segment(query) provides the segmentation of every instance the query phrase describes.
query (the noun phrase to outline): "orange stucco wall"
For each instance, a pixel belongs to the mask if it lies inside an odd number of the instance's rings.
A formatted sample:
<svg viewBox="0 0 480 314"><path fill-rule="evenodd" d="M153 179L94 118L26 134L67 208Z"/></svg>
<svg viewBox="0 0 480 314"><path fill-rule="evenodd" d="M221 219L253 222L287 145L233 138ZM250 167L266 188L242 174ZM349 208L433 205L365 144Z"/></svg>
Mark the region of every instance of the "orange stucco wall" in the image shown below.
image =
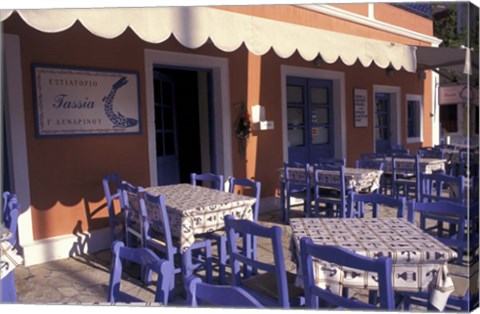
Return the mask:
<svg viewBox="0 0 480 314"><path fill-rule="evenodd" d="M380 3L374 3L374 16L376 20L384 22L401 27L408 29L427 35L433 36L433 32L432 21L417 15L393 6L391 5Z"/></svg>
<svg viewBox="0 0 480 314"><path fill-rule="evenodd" d="M230 104L246 102L249 109L256 104L260 104L266 108L266 119L274 121L275 130L254 132L249 139L245 156L239 154L236 137L232 133L233 176L253 178L262 182L262 196L273 196L278 185L277 170L283 163L282 110L280 66L285 65L314 68L313 62L306 62L297 53L288 59L282 59L271 52L262 57L251 54L243 46L234 52L224 53L209 43L198 49L189 49L181 46L173 37L161 44L144 43L129 28L118 38L108 40L93 36L78 23L64 32L48 34L31 29L15 14L3 23L3 32L20 36L23 85L33 228L34 239L40 239L82 231L106 227L108 223L101 180L103 176L115 172L120 173L122 178L136 185L149 186L150 177L147 130L144 49L152 49L224 57L228 59ZM136 71L139 76L142 128L140 135L71 137L63 138L39 138L35 136L31 68L32 63ZM385 70L372 66L367 69L358 64L348 67L340 62L330 65L323 65L322 69L345 72L347 146L348 162L351 166L363 151L373 151L373 112L372 91L373 85L401 86L402 121L405 116L405 94L425 94L424 103L428 104L431 99L429 77L422 83L415 74L399 71L391 78L386 77ZM266 17L363 36L417 45L417 41L326 16L301 8L289 6L221 7L226 10ZM353 88L364 88L368 90L369 100L369 128L353 128ZM425 104L424 114L425 130L431 130L429 112ZM237 112L232 106L230 119L233 127ZM424 135L426 146L431 143L430 136L427 131ZM402 142L405 143L405 125L402 125Z"/></svg>
<svg viewBox="0 0 480 314"><path fill-rule="evenodd" d="M296 24L359 36L410 45L420 45L425 44L420 41L391 33L386 30L377 29L334 17L301 7L293 6L271 5L273 6L264 5L266 6L223 6L218 8L232 12L244 14L286 22ZM389 5L385 5L390 8L391 17L402 20L408 20L413 14ZM425 30L425 23L426 19L414 19L408 26L408 28L422 34ZM423 34L431 35L432 31ZM383 11L379 11L381 16L383 16ZM432 22L428 21L431 28Z"/></svg>
<svg viewBox="0 0 480 314"><path fill-rule="evenodd" d="M172 39L158 45L146 44L129 30L117 38L108 40L93 36L78 23L66 31L54 34L48 34L37 31L29 27L15 14L4 23L4 32L20 35L23 88L25 104L25 116L30 184L33 228L34 240L100 228L108 226L107 211L105 207L102 177L118 171L122 178L136 185L148 186L150 182L150 173L148 155L148 149L144 62L144 49L156 49L228 57L210 44L194 51L185 48ZM139 77L142 127L140 135L62 137L58 138L36 137L33 103L31 67L34 63L116 70L138 71ZM246 100L247 56L246 49L241 48L228 55L230 66L230 83L237 88L230 90L231 104ZM234 150L233 161L237 175L245 174L244 166ZM232 121L235 113L232 109ZM233 137L231 143L236 143Z"/></svg>

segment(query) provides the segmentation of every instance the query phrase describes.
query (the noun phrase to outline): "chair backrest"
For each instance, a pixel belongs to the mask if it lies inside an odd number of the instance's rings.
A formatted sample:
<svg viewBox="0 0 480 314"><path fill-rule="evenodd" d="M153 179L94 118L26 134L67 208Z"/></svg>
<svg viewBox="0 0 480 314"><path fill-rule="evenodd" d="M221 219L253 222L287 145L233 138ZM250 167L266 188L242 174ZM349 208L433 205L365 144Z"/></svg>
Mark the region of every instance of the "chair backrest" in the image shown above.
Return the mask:
<svg viewBox="0 0 480 314"><path fill-rule="evenodd" d="M478 245L479 229L479 217L478 202L473 206L469 206L446 201L441 201L426 203L411 201L408 204L408 220L413 224L415 220L415 213L419 213L420 217L420 228L435 237L446 246L457 247L457 263L462 263L464 249ZM451 230L456 230L455 236L451 236L450 231L446 234L438 228L438 224L434 224L436 228L432 229L432 224L426 221L427 219L436 222L440 222L440 227L443 222L448 222Z"/></svg>
<svg viewBox="0 0 480 314"><path fill-rule="evenodd" d="M455 202L455 203L464 204L466 200L465 189L465 177L461 176L452 176L440 173L431 173L433 174L420 173L420 200L424 202L442 201L440 200Z"/></svg>
<svg viewBox="0 0 480 314"><path fill-rule="evenodd" d="M355 161L355 168L368 169L382 170L383 171L385 167L385 162L381 160L375 159L361 159Z"/></svg>
<svg viewBox="0 0 480 314"><path fill-rule="evenodd" d="M346 191L345 174L345 167L326 164L315 164L314 167L314 179L315 199L316 203L319 202L332 202L332 198L330 194L331 193L323 194L324 189L330 189L339 191L336 194L338 199L338 203L340 207L339 213L338 213L340 217L345 217L346 213L347 199ZM328 174L327 174L323 171L328 171Z"/></svg>
<svg viewBox="0 0 480 314"><path fill-rule="evenodd" d="M145 213L145 234L147 246L153 246L164 254L169 261L174 261L174 256L176 253L176 249L174 245L171 233L169 218L166 208L164 195L154 195L144 191L140 200L140 204Z"/></svg>
<svg viewBox="0 0 480 314"><path fill-rule="evenodd" d="M303 272L303 280L305 292L305 302L307 308L311 308L318 309L318 300L319 298L325 302L340 307L350 309L372 309L376 306L357 300L359 299L352 299L333 293L329 289L320 287L315 284L314 271L314 259L319 259L329 264L328 267L331 271L332 264L364 271L377 273L380 308L383 309L393 310L395 306L392 282L392 262L391 258L382 256L377 259L368 258L357 254L353 252L337 246L317 245L313 243L311 238L303 237L300 241L300 253L301 265ZM348 271L342 270L346 273ZM343 271L338 269L337 271Z"/></svg>
<svg viewBox="0 0 480 314"><path fill-rule="evenodd" d="M17 237L18 237L17 232L18 225L19 207L18 200L16 195L7 191L3 193L3 199L2 220L5 227L12 233L12 237L8 240L11 245L14 246L16 245Z"/></svg>
<svg viewBox="0 0 480 314"><path fill-rule="evenodd" d="M244 271L242 274L241 269L247 269L260 270L270 273L275 279L276 284L275 293L278 297L276 301L270 297L256 293L254 295L257 299L262 298L262 305L266 302L285 308L290 308L287 279L287 275L285 267L285 263L282 245L282 230L279 226L266 227L252 221L240 219L236 221L232 215L225 215L225 223L227 235L227 249L230 259L230 264L232 268L232 286L241 286L242 279L249 278L254 272ZM254 248L251 247L252 241L252 237L256 237L259 239L266 239L269 246L268 250L272 252L273 258L271 263L264 262L255 259ZM244 247L240 250L236 244L239 237L243 238Z"/></svg>
<svg viewBox="0 0 480 314"><path fill-rule="evenodd" d="M201 181L203 185L205 181L211 183L211 188L223 191L224 187L223 186L224 180L223 175L218 175L211 173L202 173L204 174L191 173L191 185L196 186L199 181Z"/></svg>
<svg viewBox="0 0 480 314"><path fill-rule="evenodd" d="M198 276L191 275L185 279L185 289L187 293L187 305L194 307L201 305L212 305L224 307L258 308L264 308L264 306L250 294L245 290L237 286L217 285L205 283Z"/></svg>
<svg viewBox="0 0 480 314"><path fill-rule="evenodd" d="M406 148L402 145L404 144L393 144L387 152L387 155L392 156L409 156L410 154L410 153L409 149Z"/></svg>
<svg viewBox="0 0 480 314"><path fill-rule="evenodd" d="M126 229L127 235L130 234L136 237L141 242L141 246L143 246L145 239L145 227L144 218L143 218L146 214L140 204L140 194L143 190L142 188L136 187L126 181L122 181L122 188L124 205L126 225ZM128 242L126 246L130 246Z"/></svg>
<svg viewBox="0 0 480 314"><path fill-rule="evenodd" d="M398 180L406 177L415 182L415 199L418 200L420 196L420 155L413 155L409 156L392 156L392 183ZM395 183L392 189L396 189Z"/></svg>
<svg viewBox="0 0 480 314"><path fill-rule="evenodd" d="M384 160L387 156L387 154L383 153L361 153L360 156L360 160L369 160L383 158Z"/></svg>
<svg viewBox="0 0 480 314"><path fill-rule="evenodd" d="M138 264L157 273L158 277L156 285L155 297L154 302L158 302L167 305L168 301L171 280L174 275L173 263L170 261L160 259L154 252L147 248L129 248L124 246L123 242L119 241L115 241L112 245L112 265L110 275L109 287L108 302L125 302L129 303L134 302L149 302L146 300L141 300L121 290L121 283L123 267L122 261L127 261Z"/></svg>
<svg viewBox="0 0 480 314"><path fill-rule="evenodd" d="M255 182L251 180L244 178L238 178L231 177L229 180L229 193L233 193L244 194L245 189L251 189L253 193L253 196L257 199L253 207L253 211L254 221L258 221L259 206L260 202L261 187L261 183L257 181Z"/></svg>
<svg viewBox="0 0 480 314"><path fill-rule="evenodd" d="M449 144L442 143L435 145L434 148L444 149L448 149L455 150L456 148L456 146L452 144Z"/></svg>
<svg viewBox="0 0 480 314"><path fill-rule="evenodd" d="M121 181L118 172L110 175L106 176L102 179L102 183L105 195L109 218L110 231L111 235L111 240L112 242L117 238L115 232L115 226L118 221L116 218L115 201L118 200L120 206L119 211L122 212L124 211L124 203L122 187Z"/></svg>
<svg viewBox="0 0 480 314"><path fill-rule="evenodd" d="M335 166L339 167L340 166L346 166L346 158L317 158L316 163L317 164L322 165L322 164Z"/></svg>
<svg viewBox="0 0 480 314"><path fill-rule="evenodd" d="M288 162L284 162L284 169L283 167L285 184L287 190L300 190L309 188L311 183L310 167L309 163Z"/></svg>
<svg viewBox="0 0 480 314"><path fill-rule="evenodd" d="M353 191L349 191L348 200L348 208L347 217L354 218L363 218L365 214L365 205L370 204L372 209L372 218L379 218L379 210L381 205L397 209L396 210L396 217L401 218L405 217L406 203L406 197L401 197L397 198L377 193L365 194L358 194Z"/></svg>
<svg viewBox="0 0 480 314"><path fill-rule="evenodd" d="M418 150L418 154L423 158L433 158L444 159L444 153L441 149L437 148L427 147L423 147Z"/></svg>

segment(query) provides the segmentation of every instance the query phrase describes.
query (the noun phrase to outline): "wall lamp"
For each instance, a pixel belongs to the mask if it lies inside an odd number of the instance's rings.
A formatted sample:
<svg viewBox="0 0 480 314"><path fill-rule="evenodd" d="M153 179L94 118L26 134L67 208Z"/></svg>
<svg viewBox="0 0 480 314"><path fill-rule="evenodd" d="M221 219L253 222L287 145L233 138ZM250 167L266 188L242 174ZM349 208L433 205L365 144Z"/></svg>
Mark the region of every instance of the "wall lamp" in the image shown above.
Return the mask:
<svg viewBox="0 0 480 314"><path fill-rule="evenodd" d="M395 72L394 68L389 66L390 67L388 67L385 69L387 77L393 77Z"/></svg>
<svg viewBox="0 0 480 314"><path fill-rule="evenodd" d="M323 64L323 60L321 56L319 55L313 60L315 67L317 67L318 68L322 66Z"/></svg>

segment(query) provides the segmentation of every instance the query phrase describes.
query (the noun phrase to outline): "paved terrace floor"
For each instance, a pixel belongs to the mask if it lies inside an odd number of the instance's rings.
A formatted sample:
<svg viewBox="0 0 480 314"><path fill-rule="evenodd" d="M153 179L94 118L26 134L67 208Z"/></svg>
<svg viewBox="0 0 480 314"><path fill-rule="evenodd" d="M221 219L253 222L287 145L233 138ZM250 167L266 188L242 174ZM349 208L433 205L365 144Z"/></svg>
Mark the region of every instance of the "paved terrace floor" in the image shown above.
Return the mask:
<svg viewBox="0 0 480 314"><path fill-rule="evenodd" d="M21 266L16 269L15 275L18 303L26 305L57 305L61 304L68 305L99 305L95 308L106 304L109 279L110 261L111 255L109 249L92 254L77 256L28 267ZM283 229L283 245L287 270L296 273L296 266L290 259L289 249L291 232L290 227L281 222L281 214L279 210L259 215L259 220L261 224L268 226L277 225ZM133 274L122 282L122 289L149 302L153 302L153 286L143 286ZM178 276L174 301L169 306L180 308L184 307L185 300L180 276ZM271 252L264 243L259 242L259 255L262 260L271 259ZM452 266L451 272L464 275L468 274L468 266ZM457 289L464 291L468 285L467 278ZM387 210L389 216L394 217L394 211ZM359 298L367 297L360 292ZM75 307L68 306L67 310ZM294 213L291 217L297 217ZM421 307L418 311L424 311Z"/></svg>

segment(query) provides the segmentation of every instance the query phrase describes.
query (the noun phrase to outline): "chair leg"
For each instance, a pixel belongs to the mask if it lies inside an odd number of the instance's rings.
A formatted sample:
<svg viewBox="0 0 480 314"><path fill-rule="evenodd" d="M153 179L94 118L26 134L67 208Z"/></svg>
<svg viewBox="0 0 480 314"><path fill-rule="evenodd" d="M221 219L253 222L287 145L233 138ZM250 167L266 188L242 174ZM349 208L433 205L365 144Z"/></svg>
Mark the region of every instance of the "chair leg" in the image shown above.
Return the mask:
<svg viewBox="0 0 480 314"><path fill-rule="evenodd" d="M205 240L200 246L195 244L188 248L182 255L182 273L184 279L189 276L193 274L196 268L203 266L205 273L207 283L213 283L213 278L212 257L211 240ZM204 249L205 253L203 261L196 264L193 263L192 251L198 249Z"/></svg>
<svg viewBox="0 0 480 314"><path fill-rule="evenodd" d="M226 236L221 236L218 240L217 244L218 248L219 262L219 283L222 285L226 283L226 267L228 256L227 257L226 246Z"/></svg>

